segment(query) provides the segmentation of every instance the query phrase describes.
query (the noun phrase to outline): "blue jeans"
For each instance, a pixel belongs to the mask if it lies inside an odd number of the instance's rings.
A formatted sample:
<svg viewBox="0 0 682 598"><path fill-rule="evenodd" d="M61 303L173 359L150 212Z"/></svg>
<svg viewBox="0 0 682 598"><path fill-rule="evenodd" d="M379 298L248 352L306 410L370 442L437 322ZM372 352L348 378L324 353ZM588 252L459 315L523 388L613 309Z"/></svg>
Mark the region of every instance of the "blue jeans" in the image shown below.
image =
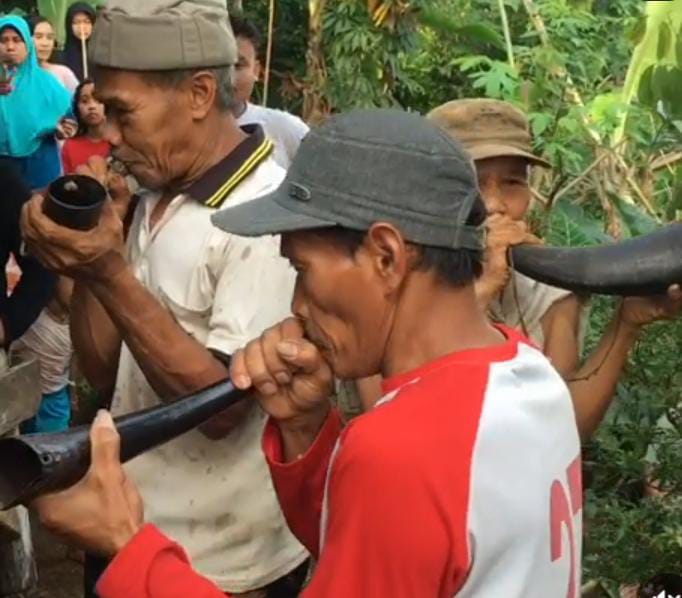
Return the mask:
<svg viewBox="0 0 682 598"><path fill-rule="evenodd" d="M43 395L40 407L36 415L32 418L22 423L19 430L24 434L43 433L50 433L66 431L69 427L71 416L71 401L67 385L63 388L56 392Z"/></svg>

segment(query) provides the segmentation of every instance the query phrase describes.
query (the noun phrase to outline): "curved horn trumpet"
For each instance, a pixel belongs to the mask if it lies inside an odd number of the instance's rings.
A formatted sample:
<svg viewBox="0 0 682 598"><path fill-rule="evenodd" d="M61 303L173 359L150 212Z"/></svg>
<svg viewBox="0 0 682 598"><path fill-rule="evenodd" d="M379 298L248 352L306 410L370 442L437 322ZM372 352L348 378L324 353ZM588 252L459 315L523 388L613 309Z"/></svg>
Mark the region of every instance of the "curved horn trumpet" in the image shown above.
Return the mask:
<svg viewBox="0 0 682 598"><path fill-rule="evenodd" d="M67 488L75 483L85 475L90 462L89 426L81 426L62 433L29 435L0 439L0 509L4 510L21 503L25 503L38 496ZM152 408L120 417L115 420L121 439L121 461L125 462L144 452L187 432L229 407L244 397L247 391L237 390L229 379L171 404Z"/></svg>
<svg viewBox="0 0 682 598"><path fill-rule="evenodd" d="M610 245L580 248L562 248L535 246L518 246L511 249L511 259L514 269L535 280L578 293L629 296L640 296L664 294L671 285L682 283L682 223L669 225L649 234Z"/></svg>

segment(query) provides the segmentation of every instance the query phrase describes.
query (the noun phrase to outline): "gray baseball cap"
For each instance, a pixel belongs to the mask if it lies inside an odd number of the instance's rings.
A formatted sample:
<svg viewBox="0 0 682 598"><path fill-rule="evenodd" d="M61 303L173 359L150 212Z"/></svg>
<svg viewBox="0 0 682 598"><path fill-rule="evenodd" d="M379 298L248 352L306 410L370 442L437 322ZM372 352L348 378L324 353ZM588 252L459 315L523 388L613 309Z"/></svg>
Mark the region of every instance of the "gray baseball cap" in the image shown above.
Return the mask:
<svg viewBox="0 0 682 598"><path fill-rule="evenodd" d="M407 240L418 244L455 249L481 250L483 246L483 228L467 224L473 205L480 197L475 170L471 159L460 145L435 125L419 115L390 109L358 110L332 117L319 127L312 129L303 141L282 184L272 193L214 214L212 220L217 227L227 232L243 236L257 236L338 226L366 232L375 222L389 222L399 228Z"/></svg>
<svg viewBox="0 0 682 598"><path fill-rule="evenodd" d="M218 67L236 64L238 56L236 43L229 22L225 0L108 0L106 7L98 17L89 47L89 57L93 63L101 66L134 71L168 70Z"/></svg>

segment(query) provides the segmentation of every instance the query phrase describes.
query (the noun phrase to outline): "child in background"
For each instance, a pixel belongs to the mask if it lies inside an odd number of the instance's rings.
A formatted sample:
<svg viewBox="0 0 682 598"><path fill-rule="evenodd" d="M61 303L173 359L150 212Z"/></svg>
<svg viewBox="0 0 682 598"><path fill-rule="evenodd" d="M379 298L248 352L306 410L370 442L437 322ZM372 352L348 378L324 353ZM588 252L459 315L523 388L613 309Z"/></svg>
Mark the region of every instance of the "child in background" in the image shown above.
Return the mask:
<svg viewBox="0 0 682 598"><path fill-rule="evenodd" d="M74 173L78 167L87 163L90 157L95 156L108 157L110 152L110 145L104 138L106 120L103 104L97 101L94 95L94 83L90 80L86 80L77 87L73 100L73 112L77 119L78 129L76 136L66 141L62 151L62 162L65 175Z"/></svg>

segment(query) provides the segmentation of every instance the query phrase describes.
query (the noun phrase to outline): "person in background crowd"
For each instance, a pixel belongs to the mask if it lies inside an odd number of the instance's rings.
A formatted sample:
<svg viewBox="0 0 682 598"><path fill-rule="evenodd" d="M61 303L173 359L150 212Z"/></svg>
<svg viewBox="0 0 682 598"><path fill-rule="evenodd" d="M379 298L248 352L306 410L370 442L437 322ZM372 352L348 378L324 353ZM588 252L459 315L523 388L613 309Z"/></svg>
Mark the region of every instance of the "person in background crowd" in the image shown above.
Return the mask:
<svg viewBox="0 0 682 598"><path fill-rule="evenodd" d="M253 104L251 100L254 88L261 75L261 64L259 58L261 36L254 24L240 17L231 16L230 21L238 46L239 58L236 68L234 113L240 126L256 124L262 127L266 134L275 144L274 159L282 168L288 168L302 140L308 132L309 128L300 118L286 112Z"/></svg>
<svg viewBox="0 0 682 598"><path fill-rule="evenodd" d="M110 0L100 16L90 45L97 96L107 108L107 135L114 159L122 163L143 187L124 246L122 216L129 211L129 198L106 203L98 226L87 233L58 226L42 213L42 198L37 197L24 210L24 232L29 250L57 271L76 280L72 303L72 338L82 372L102 397L113 396L112 409L117 415L167 403L227 378L231 355L252 338L289 314L295 274L279 254L279 238L248 239L226 234L212 226L210 217L225 206L247 202L277 187L285 172L272 159L273 144L258 126L239 128L232 113L234 65L238 57L224 5L214 0L179 1L175 0ZM287 528L272 485L260 443L265 417L255 404L246 401L193 431L140 456L125 466L145 497L148 518L187 546L196 567L224 590L254 598L277 596L277 589L304 574L308 553ZM89 159L90 174L106 183L106 161L96 156ZM96 580L105 564L88 559L87 581ZM283 595L296 596L295 589Z"/></svg>
<svg viewBox="0 0 682 598"><path fill-rule="evenodd" d="M682 292L678 284L671 287L667 296L650 298L631 297L623 299L599 344L585 360L581 361L582 338L585 312L584 300L568 291L534 281L512 269L508 263L508 248L514 245L537 241L529 232L525 219L532 199L529 178L531 166L551 167L548 162L534 154L527 116L508 102L484 99L466 99L449 102L433 110L428 117L461 143L475 161L479 183L489 216L485 270L476 287L479 297L494 319L522 329L545 353L567 381L574 403L579 430L583 439L590 438L602 420L610 404L630 351L645 326L657 320L676 318L682 310Z"/></svg>
<svg viewBox="0 0 682 598"><path fill-rule="evenodd" d="M78 126L77 134L72 138L66 141L62 150L62 161L65 174L74 173L79 166L85 165L92 156L108 157L111 149L109 143L105 137L106 120L103 104L96 99L94 91L94 84L92 80L85 80L77 87L73 100L73 110Z"/></svg>
<svg viewBox="0 0 682 598"><path fill-rule="evenodd" d="M83 61L82 39L86 40L86 46L89 45L96 19L96 11L91 5L85 2L76 2L70 6L67 12L65 20L65 25L66 39L61 59L62 64L70 68L79 82L85 80L85 71Z"/></svg>
<svg viewBox="0 0 682 598"><path fill-rule="evenodd" d="M6 66L10 79L0 95L0 156L14 160L24 179L32 189L44 188L61 174L61 163L55 135L66 139L75 133L77 124L66 118L70 110L71 94L55 77L39 66L35 48L27 22L22 18L14 16L0 17L0 62Z"/></svg>
<svg viewBox="0 0 682 598"><path fill-rule="evenodd" d="M72 71L66 66L51 62L55 52L56 40L55 30L49 20L43 17L36 17L31 22L32 33L37 55L41 67L54 75L72 94L76 89L78 85L78 80Z"/></svg>
<svg viewBox="0 0 682 598"><path fill-rule="evenodd" d="M281 252L297 271L291 318L273 326L234 355L229 374L239 388L254 388L261 407L271 415L261 443L289 525L319 559L304 598L540 598L575 597L580 588L582 528L579 440L567 385L539 350L514 329L490 323L473 287L482 270L484 209L472 164L463 149L422 117L393 110L361 110L331 118L306 137L282 185L275 192L215 214L212 222L227 233L250 236L282 234ZM80 483L60 494L43 497L33 504L51 528L78 542L116 556L97 587L102 598L224 598L223 592L195 572L180 545L151 525L144 525L142 500L120 465L118 438L110 414L101 411L92 429L92 469ZM344 427L337 412L329 407L333 375L350 379L382 373L385 396L376 407Z"/></svg>
<svg viewBox="0 0 682 598"><path fill-rule="evenodd" d="M26 333L13 343L10 349L10 357L13 362L15 358L25 360L36 358L40 365L40 384L42 399L39 409L35 416L22 424L20 428L22 433L48 433L65 431L69 426L71 418L71 403L69 374L71 358L73 353L69 327L69 306L73 283L70 279L61 276L57 282L55 296Z"/></svg>
<svg viewBox="0 0 682 598"><path fill-rule="evenodd" d="M56 276L47 270L34 258L25 254L22 250L22 239L19 223L22 206L30 199L31 191L21 177L15 162L11 160L0 158L0 261L4 274L0 278L0 352L4 352L11 342L22 336L35 320L53 295L56 281ZM4 273L4 268L12 254L21 271L21 275L10 295L7 288L7 279Z"/></svg>

